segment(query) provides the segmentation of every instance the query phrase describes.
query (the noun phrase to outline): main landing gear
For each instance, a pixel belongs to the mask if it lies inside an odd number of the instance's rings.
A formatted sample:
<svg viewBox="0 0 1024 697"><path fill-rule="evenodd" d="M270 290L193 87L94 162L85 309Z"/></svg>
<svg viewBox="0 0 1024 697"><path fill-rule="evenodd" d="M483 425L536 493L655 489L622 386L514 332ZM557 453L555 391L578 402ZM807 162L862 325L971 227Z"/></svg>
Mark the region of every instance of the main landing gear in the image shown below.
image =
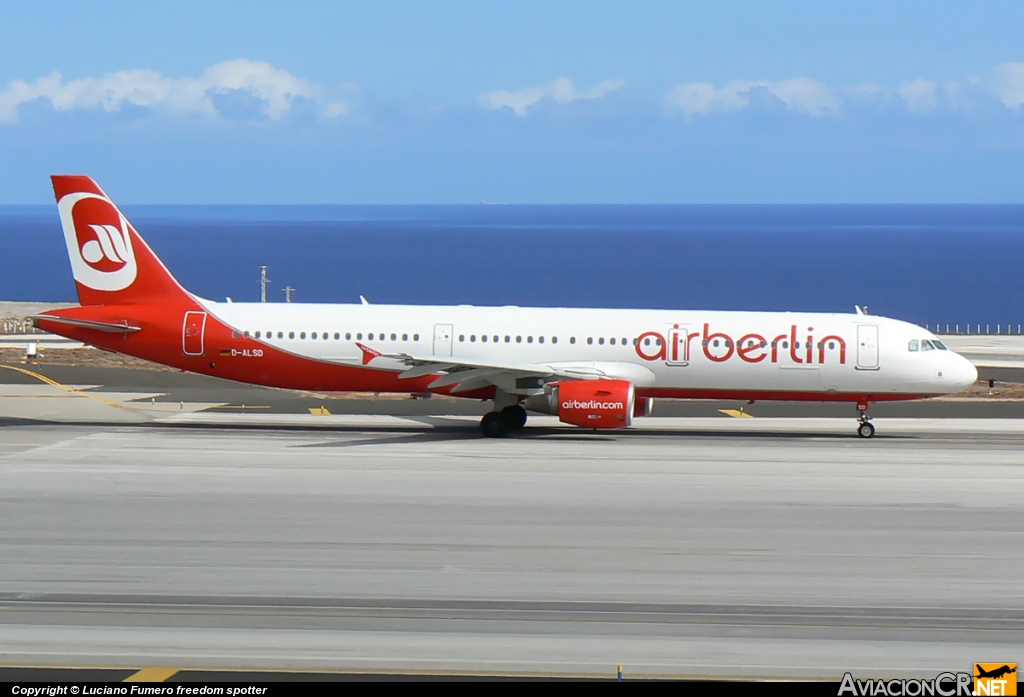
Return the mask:
<svg viewBox="0 0 1024 697"><path fill-rule="evenodd" d="M858 402L857 407L859 413L857 431L858 435L863 438L872 438L875 433L875 428L870 422L870 418L867 414L868 402Z"/></svg>
<svg viewBox="0 0 1024 697"><path fill-rule="evenodd" d="M497 388L494 395L493 410L483 417L480 424L481 431L485 437L494 438L503 437L509 433L520 430L525 426L527 419L527 412L519 403L519 397Z"/></svg>
<svg viewBox="0 0 1024 697"><path fill-rule="evenodd" d="M527 412L522 406L516 404L504 408L500 411L491 411L483 417L480 424L481 431L485 437L496 438L503 437L509 433L520 430L525 426L527 419Z"/></svg>

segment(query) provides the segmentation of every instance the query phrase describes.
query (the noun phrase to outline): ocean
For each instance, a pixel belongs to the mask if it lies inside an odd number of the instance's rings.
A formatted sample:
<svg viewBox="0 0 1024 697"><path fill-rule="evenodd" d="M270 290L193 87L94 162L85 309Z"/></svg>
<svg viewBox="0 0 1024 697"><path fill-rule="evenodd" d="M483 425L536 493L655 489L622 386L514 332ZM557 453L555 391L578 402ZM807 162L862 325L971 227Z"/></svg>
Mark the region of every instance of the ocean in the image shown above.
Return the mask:
<svg viewBox="0 0 1024 697"><path fill-rule="evenodd" d="M200 296L216 300L259 301L259 266L268 265L269 301L283 302L282 288L293 286L295 302L357 302L360 294L373 303L444 304L851 312L856 304L869 306L869 312L927 325L1024 324L1021 264L1024 259L1024 206L1018 205L613 205L468 205L464 206L128 206L122 210L182 284ZM0 206L0 300L72 302L76 297L55 205L47 206Z"/></svg>

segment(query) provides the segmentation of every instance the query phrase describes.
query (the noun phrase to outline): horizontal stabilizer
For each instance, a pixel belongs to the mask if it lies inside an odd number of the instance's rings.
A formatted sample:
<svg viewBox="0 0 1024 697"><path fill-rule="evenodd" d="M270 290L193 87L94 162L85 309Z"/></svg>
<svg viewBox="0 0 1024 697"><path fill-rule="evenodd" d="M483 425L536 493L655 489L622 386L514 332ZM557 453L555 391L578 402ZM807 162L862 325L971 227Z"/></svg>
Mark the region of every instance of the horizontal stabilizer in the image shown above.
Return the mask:
<svg viewBox="0 0 1024 697"><path fill-rule="evenodd" d="M100 322L49 315L36 315L31 317L34 326L38 327L38 321L43 320L110 333L130 333L140 331L140 327L131 326L126 323L122 324Z"/></svg>

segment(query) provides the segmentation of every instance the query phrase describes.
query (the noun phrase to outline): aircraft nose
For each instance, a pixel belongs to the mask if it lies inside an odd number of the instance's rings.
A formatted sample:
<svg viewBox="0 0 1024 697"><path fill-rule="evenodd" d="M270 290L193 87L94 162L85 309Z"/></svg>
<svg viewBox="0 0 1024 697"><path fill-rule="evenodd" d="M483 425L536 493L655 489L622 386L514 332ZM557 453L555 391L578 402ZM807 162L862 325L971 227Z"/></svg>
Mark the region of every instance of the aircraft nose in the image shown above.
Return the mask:
<svg viewBox="0 0 1024 697"><path fill-rule="evenodd" d="M963 391L974 385L978 378L978 372L974 364L964 357L958 354L954 354L955 359L954 363L950 368L947 376L955 392Z"/></svg>

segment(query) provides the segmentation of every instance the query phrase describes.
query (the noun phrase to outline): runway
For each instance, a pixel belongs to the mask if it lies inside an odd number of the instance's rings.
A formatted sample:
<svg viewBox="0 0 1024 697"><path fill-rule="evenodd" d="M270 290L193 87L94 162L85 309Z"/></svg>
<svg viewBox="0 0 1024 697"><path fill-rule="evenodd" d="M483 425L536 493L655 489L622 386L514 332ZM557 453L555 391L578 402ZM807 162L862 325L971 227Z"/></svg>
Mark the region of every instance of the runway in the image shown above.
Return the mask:
<svg viewBox="0 0 1024 697"><path fill-rule="evenodd" d="M560 426L550 417L533 418L526 433L500 441L478 438L473 415L331 415L205 411L197 403L125 409L138 394L124 385L93 391L114 405L55 388L8 383L0 400L0 653L6 665L263 669L465 674L613 676L619 663L627 676L840 678L847 669L861 676L933 677L940 670L968 670L975 660L1018 660L1024 639L1024 419L877 418L879 436L867 442L853 435L853 418L652 418L631 431L596 434Z"/></svg>

